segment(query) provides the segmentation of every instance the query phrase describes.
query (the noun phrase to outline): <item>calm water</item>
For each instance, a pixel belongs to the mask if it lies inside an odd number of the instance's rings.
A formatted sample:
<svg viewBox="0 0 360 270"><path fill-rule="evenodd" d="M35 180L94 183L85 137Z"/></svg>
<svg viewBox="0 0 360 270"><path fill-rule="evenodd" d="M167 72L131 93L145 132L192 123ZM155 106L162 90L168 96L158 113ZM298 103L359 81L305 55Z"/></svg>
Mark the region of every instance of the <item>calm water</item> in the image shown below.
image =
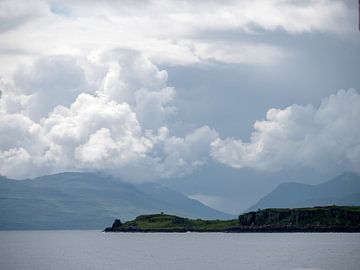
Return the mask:
<svg viewBox="0 0 360 270"><path fill-rule="evenodd" d="M349 234L333 233L327 234L307 233L285 234L278 233L266 234L234 234L212 233L159 234L117 233L107 234L96 231L0 231L0 269L54 269L58 270L71 269L113 269L128 270L132 269L157 270L186 269L202 270L217 269L241 269L245 270L258 269L274 270L307 269L329 269L343 270L347 269L356 270L360 269L360 234Z"/></svg>

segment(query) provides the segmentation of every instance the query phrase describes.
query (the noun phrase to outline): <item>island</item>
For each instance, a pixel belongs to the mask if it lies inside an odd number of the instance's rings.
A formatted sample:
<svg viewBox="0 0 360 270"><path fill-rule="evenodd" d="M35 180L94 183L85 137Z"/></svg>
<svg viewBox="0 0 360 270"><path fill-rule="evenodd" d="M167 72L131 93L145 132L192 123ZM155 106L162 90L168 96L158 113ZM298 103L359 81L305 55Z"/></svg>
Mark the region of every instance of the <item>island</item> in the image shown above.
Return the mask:
<svg viewBox="0 0 360 270"><path fill-rule="evenodd" d="M240 215L237 219L225 220L213 220L191 219L162 213L158 214L140 215L133 220L122 223L120 219L116 219L111 227L106 228L103 232L225 232L230 233L253 232L360 232L360 207L352 206L321 206L323 207L301 208L296 208L292 209L286 208L272 208L250 212Z"/></svg>

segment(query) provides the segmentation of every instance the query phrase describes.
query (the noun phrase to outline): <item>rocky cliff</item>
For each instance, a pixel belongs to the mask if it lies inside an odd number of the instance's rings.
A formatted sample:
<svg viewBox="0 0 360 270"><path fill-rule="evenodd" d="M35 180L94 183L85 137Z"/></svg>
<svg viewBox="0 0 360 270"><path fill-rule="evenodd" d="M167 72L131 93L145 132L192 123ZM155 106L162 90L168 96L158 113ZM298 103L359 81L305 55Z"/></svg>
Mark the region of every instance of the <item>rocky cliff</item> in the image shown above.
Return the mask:
<svg viewBox="0 0 360 270"><path fill-rule="evenodd" d="M287 209L267 209L250 212L239 216L239 228L246 230L263 231L326 231L356 231L360 229L360 211L359 207L348 207L328 206L326 207L303 208Z"/></svg>

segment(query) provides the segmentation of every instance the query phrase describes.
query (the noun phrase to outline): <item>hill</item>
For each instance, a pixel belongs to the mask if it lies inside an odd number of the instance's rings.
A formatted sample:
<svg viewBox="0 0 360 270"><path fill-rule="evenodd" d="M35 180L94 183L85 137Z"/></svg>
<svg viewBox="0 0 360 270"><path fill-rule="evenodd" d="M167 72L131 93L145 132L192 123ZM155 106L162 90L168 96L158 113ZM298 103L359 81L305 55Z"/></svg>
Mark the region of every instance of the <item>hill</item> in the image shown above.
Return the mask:
<svg viewBox="0 0 360 270"><path fill-rule="evenodd" d="M12 180L0 176L0 229L96 229L103 228L117 216L127 220L142 214L165 211L169 213L191 217L214 218L230 218L231 216L206 206L195 200L190 199L182 194L154 184L147 188L143 185L137 186L124 182L114 177L93 173L62 173L26 180Z"/></svg>
<svg viewBox="0 0 360 270"><path fill-rule="evenodd" d="M240 215L238 219L226 220L206 220L196 219L196 220L170 215L160 214L139 216L134 220L123 223L119 220L115 220L112 226L105 229L105 232L202 232L360 232L360 207L348 207L330 206L328 207L300 208L294 209L269 209L261 210Z"/></svg>
<svg viewBox="0 0 360 270"><path fill-rule="evenodd" d="M144 184L137 184L136 188L145 194L152 197L170 204L173 210L169 212L163 207L163 211L170 213L188 213L183 215L191 217L198 217L205 218L203 217L213 218L226 219L234 216L222 212L209 207L194 199L191 199L183 194L162 185L151 183L146 183ZM186 211L183 210L186 209Z"/></svg>
<svg viewBox="0 0 360 270"><path fill-rule="evenodd" d="M260 200L254 205L246 211L253 211L258 209L271 208L289 208L318 206L333 205L360 205L360 176L354 173L344 173L324 183L316 185L312 185L297 183L282 183L271 192Z"/></svg>

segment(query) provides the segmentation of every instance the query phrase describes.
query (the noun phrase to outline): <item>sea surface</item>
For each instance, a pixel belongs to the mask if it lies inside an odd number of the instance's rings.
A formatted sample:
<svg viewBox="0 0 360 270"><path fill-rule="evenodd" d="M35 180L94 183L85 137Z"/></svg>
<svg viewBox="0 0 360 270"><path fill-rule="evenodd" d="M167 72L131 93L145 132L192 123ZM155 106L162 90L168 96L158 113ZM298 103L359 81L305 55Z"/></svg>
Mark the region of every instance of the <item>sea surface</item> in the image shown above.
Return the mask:
<svg viewBox="0 0 360 270"><path fill-rule="evenodd" d="M14 269L49 270L81 269L158 270L185 269L189 270L234 269L250 270L255 269L277 270L308 269L345 270L360 270L360 234L356 233L246 233L240 234L218 233L104 233L97 231L0 231L0 270Z"/></svg>

